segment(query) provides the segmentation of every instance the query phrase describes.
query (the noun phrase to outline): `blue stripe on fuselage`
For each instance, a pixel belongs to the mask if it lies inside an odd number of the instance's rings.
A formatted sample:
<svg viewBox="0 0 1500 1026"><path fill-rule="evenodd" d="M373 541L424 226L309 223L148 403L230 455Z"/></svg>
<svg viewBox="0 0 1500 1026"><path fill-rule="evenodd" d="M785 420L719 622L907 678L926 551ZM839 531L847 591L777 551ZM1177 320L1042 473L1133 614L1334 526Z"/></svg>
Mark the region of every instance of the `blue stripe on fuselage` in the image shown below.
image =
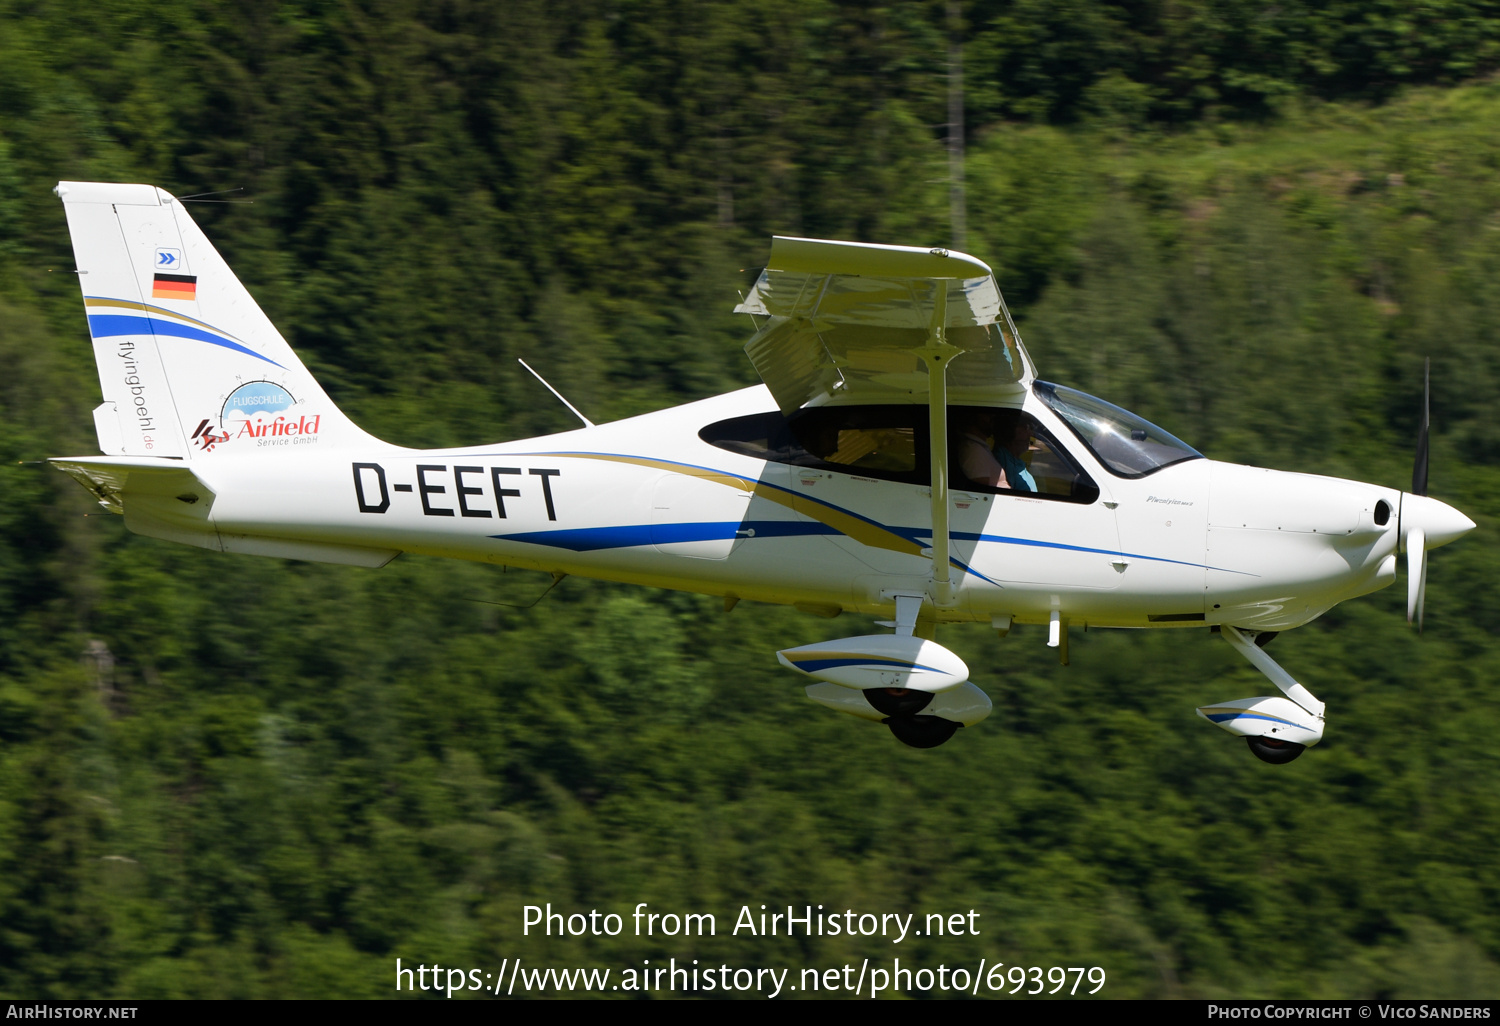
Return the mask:
<svg viewBox="0 0 1500 1026"><path fill-rule="evenodd" d="M1297 724L1285 719L1266 714L1246 711L1241 712L1206 714L1206 718L1217 724L1227 721L1239 719L1255 719L1268 721L1306 729Z"/></svg>
<svg viewBox="0 0 1500 1026"><path fill-rule="evenodd" d="M595 551L604 549L703 541L718 541L733 538L741 531L753 531L756 538L838 534L837 530L826 524L783 521L731 521L641 525L539 531L490 536L498 540L515 541L564 548L573 551Z"/></svg>
<svg viewBox="0 0 1500 1026"><path fill-rule="evenodd" d="M734 537L739 531L754 530L746 539L841 534L838 530L827 524L778 521L731 521L606 527L527 532L490 536L498 540L523 542L581 551L698 541L714 541ZM1189 562L1120 551L1014 537L954 531L953 539L1081 552L1161 562L1258 577L1245 571L1225 570ZM894 534L930 544L930 531L918 528L887 528ZM955 557L953 561L958 568L987 580L986 576Z"/></svg>

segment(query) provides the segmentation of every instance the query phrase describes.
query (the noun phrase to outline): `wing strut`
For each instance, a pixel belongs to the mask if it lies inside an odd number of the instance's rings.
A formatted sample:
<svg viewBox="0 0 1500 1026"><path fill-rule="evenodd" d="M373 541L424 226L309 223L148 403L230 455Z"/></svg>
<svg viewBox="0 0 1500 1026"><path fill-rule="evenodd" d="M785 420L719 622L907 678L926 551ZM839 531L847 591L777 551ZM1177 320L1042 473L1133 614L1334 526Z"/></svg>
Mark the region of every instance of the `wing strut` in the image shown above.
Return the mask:
<svg viewBox="0 0 1500 1026"><path fill-rule="evenodd" d="M960 402L994 405L1021 397L1035 377L988 266L971 256L939 248L927 249L777 236L773 238L770 262L736 310L763 319L744 348L783 414L825 403L903 403L928 402L931 470L932 571L926 593L935 607L954 607L958 591L951 567L948 429L949 388ZM970 354L953 376L949 366L959 354Z"/></svg>
<svg viewBox="0 0 1500 1026"><path fill-rule="evenodd" d="M948 489L949 466L947 431L947 366L955 356L963 351L949 343L946 336L947 279L937 279L931 320L926 344L919 352L929 371L929 423L931 478L932 556L933 564L931 594L934 605L941 607L954 605L955 589L950 574L950 543Z"/></svg>

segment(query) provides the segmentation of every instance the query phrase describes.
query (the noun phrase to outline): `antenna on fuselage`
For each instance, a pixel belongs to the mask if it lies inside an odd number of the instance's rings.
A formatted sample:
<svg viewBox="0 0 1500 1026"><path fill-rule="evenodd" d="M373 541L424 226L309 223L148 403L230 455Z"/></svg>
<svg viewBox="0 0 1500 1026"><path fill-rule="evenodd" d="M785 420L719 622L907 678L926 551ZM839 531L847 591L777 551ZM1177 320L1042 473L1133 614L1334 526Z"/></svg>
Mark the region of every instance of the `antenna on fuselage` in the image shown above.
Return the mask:
<svg viewBox="0 0 1500 1026"><path fill-rule="evenodd" d="M576 416L589 428L597 426L587 418L535 370L522 359L518 358L518 362L524 367Z"/></svg>
<svg viewBox="0 0 1500 1026"><path fill-rule="evenodd" d="M493 600L470 597L468 601L499 606L521 610L531 609L537 605L553 591L562 580L570 575L562 572L551 572L552 581L544 591L529 603L523 604L510 603ZM502 566L502 571L509 569Z"/></svg>

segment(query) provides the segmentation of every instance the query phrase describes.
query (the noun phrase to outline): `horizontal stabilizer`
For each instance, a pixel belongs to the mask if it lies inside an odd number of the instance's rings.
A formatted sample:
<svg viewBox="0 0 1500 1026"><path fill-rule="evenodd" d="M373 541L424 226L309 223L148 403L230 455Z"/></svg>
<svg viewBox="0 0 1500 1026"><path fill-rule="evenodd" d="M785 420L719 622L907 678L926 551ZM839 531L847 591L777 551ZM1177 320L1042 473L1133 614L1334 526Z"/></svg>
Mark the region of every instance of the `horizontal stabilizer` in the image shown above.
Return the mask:
<svg viewBox="0 0 1500 1026"><path fill-rule="evenodd" d="M374 568L387 564L398 554L397 550L362 547L338 543L219 533L210 515L217 493L185 461L161 457L85 457L81 458L55 458L49 461L83 485L108 511L125 515L126 525L133 533L220 551Z"/></svg>
<svg viewBox="0 0 1500 1026"><path fill-rule="evenodd" d="M53 458L49 462L70 475L94 495L105 509L118 514L124 513L122 498L127 489L134 495L174 498L188 506L202 505L200 512L205 519L216 494L183 460L158 457L83 457L79 458Z"/></svg>

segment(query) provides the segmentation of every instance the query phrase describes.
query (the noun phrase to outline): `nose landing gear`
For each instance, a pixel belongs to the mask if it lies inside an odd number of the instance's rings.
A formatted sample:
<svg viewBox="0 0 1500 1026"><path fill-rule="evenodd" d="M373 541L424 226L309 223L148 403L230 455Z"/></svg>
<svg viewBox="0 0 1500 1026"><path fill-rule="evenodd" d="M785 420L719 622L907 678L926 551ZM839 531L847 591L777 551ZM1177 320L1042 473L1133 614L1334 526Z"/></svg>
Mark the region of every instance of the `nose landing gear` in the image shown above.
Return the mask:
<svg viewBox="0 0 1500 1026"><path fill-rule="evenodd" d="M1325 706L1266 654L1255 634L1224 625L1221 633L1230 644L1277 686L1285 697L1275 696L1236 700L1198 708L1199 715L1230 733L1244 736L1252 753L1265 763L1281 765L1294 761L1309 747L1319 742L1323 735Z"/></svg>

